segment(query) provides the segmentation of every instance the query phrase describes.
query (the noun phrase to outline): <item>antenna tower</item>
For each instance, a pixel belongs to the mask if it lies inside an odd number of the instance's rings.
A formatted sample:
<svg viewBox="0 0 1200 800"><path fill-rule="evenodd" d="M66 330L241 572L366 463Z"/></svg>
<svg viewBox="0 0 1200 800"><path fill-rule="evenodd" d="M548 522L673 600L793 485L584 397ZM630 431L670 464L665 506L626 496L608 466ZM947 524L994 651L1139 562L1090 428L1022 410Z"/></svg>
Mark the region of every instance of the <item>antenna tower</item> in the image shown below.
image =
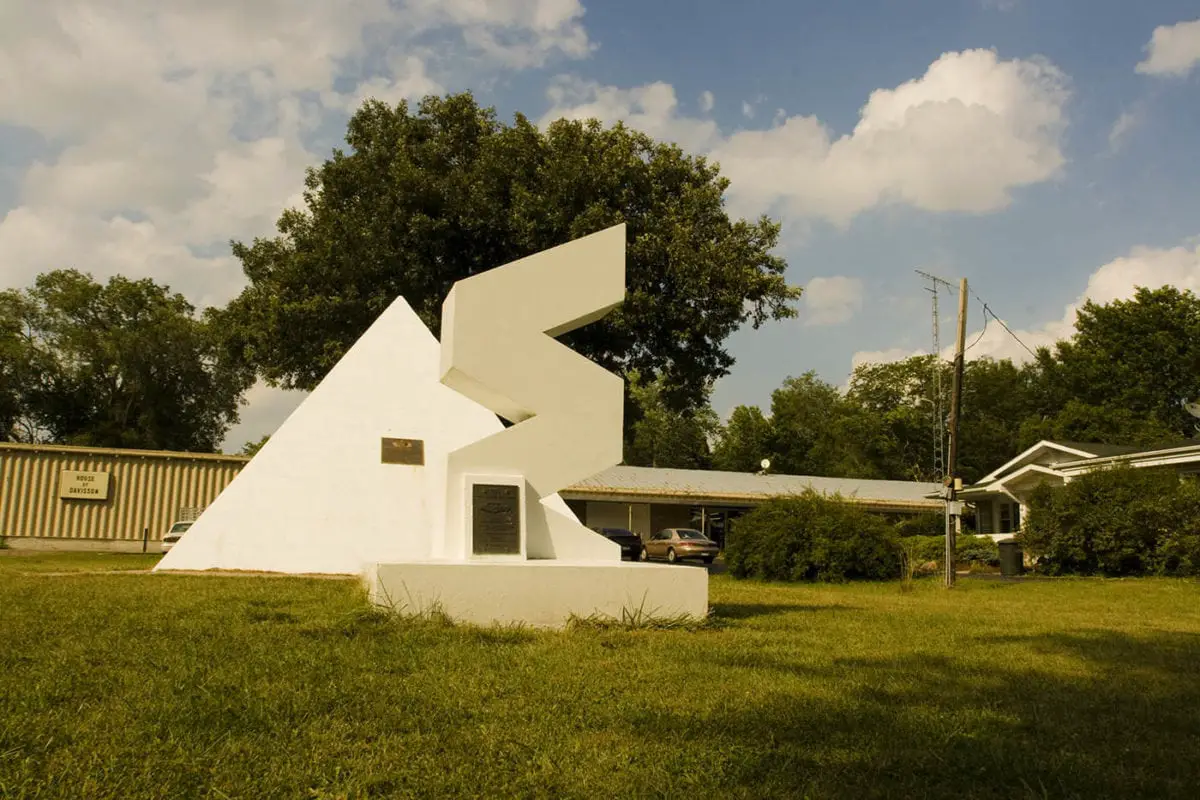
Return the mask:
<svg viewBox="0 0 1200 800"><path fill-rule="evenodd" d="M930 281L930 285L926 290L930 292L932 297L932 393L934 453L933 457L936 479L939 483L945 479L946 457L946 413L944 407L943 376L944 371L941 357L939 303L939 284L954 288L948 281L920 270L914 270L920 275Z"/></svg>

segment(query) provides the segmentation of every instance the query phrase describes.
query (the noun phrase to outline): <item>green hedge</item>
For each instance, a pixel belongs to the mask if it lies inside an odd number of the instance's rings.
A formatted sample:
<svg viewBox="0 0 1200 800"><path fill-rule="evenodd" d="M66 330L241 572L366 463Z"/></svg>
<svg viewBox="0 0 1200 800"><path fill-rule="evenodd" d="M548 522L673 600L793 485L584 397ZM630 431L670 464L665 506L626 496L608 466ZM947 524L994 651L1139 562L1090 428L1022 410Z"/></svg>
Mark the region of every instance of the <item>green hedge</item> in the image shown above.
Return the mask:
<svg viewBox="0 0 1200 800"><path fill-rule="evenodd" d="M956 563L961 565L980 566L999 566L999 547L990 537L964 534L956 537ZM945 548L944 534L939 536L918 536L906 537L901 540L902 544L911 549L917 567L930 562L936 562L940 567L943 563Z"/></svg>
<svg viewBox="0 0 1200 800"><path fill-rule="evenodd" d="M1183 576L1200 575L1200 485L1193 479L1180 480L1173 470L1120 467L1087 473L1060 487L1040 486L1031 496L1027 521L1018 538L1025 550L1037 559L1038 568L1050 574L1126 576L1154 574Z"/></svg>
<svg viewBox="0 0 1200 800"><path fill-rule="evenodd" d="M836 497L830 499L811 490L801 495L772 499L736 520L729 533L726 545L726 563L734 577L752 577L772 580L841 582L856 579L885 580L900 577L900 552L894 527L884 519Z"/></svg>
<svg viewBox="0 0 1200 800"><path fill-rule="evenodd" d="M897 533L902 537L911 537L916 536L924 538L934 536L943 537L945 530L945 519L944 514L940 513L924 513L902 517L896 524Z"/></svg>

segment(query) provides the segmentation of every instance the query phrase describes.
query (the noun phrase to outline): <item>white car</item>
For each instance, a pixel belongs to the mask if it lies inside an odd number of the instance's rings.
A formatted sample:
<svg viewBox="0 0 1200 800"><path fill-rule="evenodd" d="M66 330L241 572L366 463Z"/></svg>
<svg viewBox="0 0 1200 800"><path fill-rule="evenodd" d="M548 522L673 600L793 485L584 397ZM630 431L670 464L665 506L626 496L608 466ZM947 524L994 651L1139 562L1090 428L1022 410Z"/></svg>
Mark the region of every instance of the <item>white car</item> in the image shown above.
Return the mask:
<svg viewBox="0 0 1200 800"><path fill-rule="evenodd" d="M180 522L175 522L163 537L162 542L162 552L167 553L171 548L194 523L191 521L182 521Z"/></svg>

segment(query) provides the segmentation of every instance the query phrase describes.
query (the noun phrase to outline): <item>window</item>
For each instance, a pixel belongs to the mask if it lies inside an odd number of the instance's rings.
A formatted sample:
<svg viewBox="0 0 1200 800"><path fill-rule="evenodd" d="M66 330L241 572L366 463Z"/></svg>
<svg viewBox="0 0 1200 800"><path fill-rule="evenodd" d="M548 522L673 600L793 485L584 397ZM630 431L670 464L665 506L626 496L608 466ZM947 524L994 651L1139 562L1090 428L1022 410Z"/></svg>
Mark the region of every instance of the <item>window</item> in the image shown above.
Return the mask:
<svg viewBox="0 0 1200 800"><path fill-rule="evenodd" d="M990 502L981 502L976 505L976 516L978 531L981 534L990 534L993 532L992 503Z"/></svg>
<svg viewBox="0 0 1200 800"><path fill-rule="evenodd" d="M999 504L999 533L1010 533L1017 532L1020 527L1020 505L1016 503L1004 502Z"/></svg>

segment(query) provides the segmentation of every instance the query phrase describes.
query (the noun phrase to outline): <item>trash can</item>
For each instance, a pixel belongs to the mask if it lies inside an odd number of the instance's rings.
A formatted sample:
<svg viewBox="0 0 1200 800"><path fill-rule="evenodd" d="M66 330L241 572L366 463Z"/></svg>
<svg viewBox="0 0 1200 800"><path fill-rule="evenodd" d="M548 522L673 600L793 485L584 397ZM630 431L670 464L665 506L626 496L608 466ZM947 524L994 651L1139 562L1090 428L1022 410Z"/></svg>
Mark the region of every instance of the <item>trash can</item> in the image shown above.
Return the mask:
<svg viewBox="0 0 1200 800"><path fill-rule="evenodd" d="M1020 575L1024 573L1023 553L1016 538L1011 537L998 541L1001 575L1008 577Z"/></svg>

